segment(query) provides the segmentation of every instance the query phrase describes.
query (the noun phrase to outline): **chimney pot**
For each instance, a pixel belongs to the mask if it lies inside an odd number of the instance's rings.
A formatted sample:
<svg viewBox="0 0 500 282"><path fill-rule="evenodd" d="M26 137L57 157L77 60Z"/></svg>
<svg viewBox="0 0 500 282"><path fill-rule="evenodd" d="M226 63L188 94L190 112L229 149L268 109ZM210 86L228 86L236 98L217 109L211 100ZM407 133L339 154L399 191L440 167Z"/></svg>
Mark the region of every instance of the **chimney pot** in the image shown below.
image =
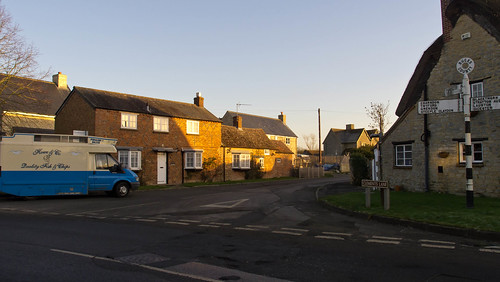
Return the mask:
<svg viewBox="0 0 500 282"><path fill-rule="evenodd" d="M346 130L354 130L354 124L347 124L346 126Z"/></svg>
<svg viewBox="0 0 500 282"><path fill-rule="evenodd" d="M242 129L242 117L238 115L237 115L233 117L233 126L234 126L238 129Z"/></svg>
<svg viewBox="0 0 500 282"><path fill-rule="evenodd" d="M282 121L282 123L286 125L286 115L282 114L284 113L282 111L281 113L278 117L278 119Z"/></svg>
<svg viewBox="0 0 500 282"><path fill-rule="evenodd" d="M201 94L201 92L196 92L196 97L194 99L194 104L198 106L199 107L203 108L204 106L204 99Z"/></svg>
<svg viewBox="0 0 500 282"><path fill-rule="evenodd" d="M68 88L67 83L67 76L61 73L62 72L57 72L59 73L52 76L53 83L54 82L58 88L64 88L64 89Z"/></svg>

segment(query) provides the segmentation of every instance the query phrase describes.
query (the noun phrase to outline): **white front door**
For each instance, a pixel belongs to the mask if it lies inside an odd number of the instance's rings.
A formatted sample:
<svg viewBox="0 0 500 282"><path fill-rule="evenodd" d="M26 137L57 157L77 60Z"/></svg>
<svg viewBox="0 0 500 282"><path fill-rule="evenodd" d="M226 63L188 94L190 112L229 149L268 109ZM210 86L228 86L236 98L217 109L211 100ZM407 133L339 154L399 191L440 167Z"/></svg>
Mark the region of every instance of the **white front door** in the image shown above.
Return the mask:
<svg viewBox="0 0 500 282"><path fill-rule="evenodd" d="M164 152L158 152L157 155L157 184L166 184L167 182L167 154Z"/></svg>

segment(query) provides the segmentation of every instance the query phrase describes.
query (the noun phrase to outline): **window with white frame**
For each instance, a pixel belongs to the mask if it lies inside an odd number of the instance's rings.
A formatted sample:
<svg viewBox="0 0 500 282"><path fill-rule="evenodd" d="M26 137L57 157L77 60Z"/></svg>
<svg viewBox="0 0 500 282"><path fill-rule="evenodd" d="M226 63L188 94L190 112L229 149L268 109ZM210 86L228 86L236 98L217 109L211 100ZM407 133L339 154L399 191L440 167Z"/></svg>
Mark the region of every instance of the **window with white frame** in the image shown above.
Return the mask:
<svg viewBox="0 0 500 282"><path fill-rule="evenodd" d="M184 168L187 169L201 169L203 168L202 163L202 152L200 151L195 151L191 152L185 152L184 155L185 160L185 164Z"/></svg>
<svg viewBox="0 0 500 282"><path fill-rule="evenodd" d="M137 114L127 113L121 113L121 128L126 129L137 129Z"/></svg>
<svg viewBox="0 0 500 282"><path fill-rule="evenodd" d="M411 167L412 165L412 144L401 144L399 145L395 145L395 166L398 167Z"/></svg>
<svg viewBox="0 0 500 282"><path fill-rule="evenodd" d="M265 159L264 157L260 157L258 163L260 169L264 169L265 167Z"/></svg>
<svg viewBox="0 0 500 282"><path fill-rule="evenodd" d="M483 91L483 82L476 82L478 83L473 83L470 85L471 89L471 97L480 97L484 96Z"/></svg>
<svg viewBox="0 0 500 282"><path fill-rule="evenodd" d="M199 133L199 121L187 120L187 126L186 130L187 134L194 134L198 135Z"/></svg>
<svg viewBox="0 0 500 282"><path fill-rule="evenodd" d="M153 117L153 130L157 132L169 132L169 119L166 117L162 117L157 116Z"/></svg>
<svg viewBox="0 0 500 282"><path fill-rule="evenodd" d="M233 169L250 169L250 158L251 160L250 154L234 153L233 152L232 159L233 159L232 166Z"/></svg>
<svg viewBox="0 0 500 282"><path fill-rule="evenodd" d="M472 142L472 147L471 145L473 163L483 163L483 147L482 142ZM465 149L465 142L460 142L459 145L459 161L460 163L464 163L466 162Z"/></svg>
<svg viewBox="0 0 500 282"><path fill-rule="evenodd" d="M264 149L264 155L270 155L270 149Z"/></svg>
<svg viewBox="0 0 500 282"><path fill-rule="evenodd" d="M286 137L285 141L286 145L290 145L291 143L291 138L287 137Z"/></svg>
<svg viewBox="0 0 500 282"><path fill-rule="evenodd" d="M118 152L118 156L119 162L125 166L125 167L130 169L133 170L140 170L141 168L141 151L129 150L119 150Z"/></svg>

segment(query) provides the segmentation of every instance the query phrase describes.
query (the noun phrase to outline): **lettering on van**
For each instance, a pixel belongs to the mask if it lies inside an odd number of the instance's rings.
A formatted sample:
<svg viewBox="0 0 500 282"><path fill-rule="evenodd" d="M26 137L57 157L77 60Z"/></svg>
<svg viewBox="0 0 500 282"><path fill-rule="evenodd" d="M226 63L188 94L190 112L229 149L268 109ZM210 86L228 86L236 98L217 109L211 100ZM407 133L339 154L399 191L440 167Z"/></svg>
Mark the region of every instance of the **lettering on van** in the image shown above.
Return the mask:
<svg viewBox="0 0 500 282"><path fill-rule="evenodd" d="M51 170L66 170L70 168L70 165L62 163L53 164L49 163L45 163L40 165L38 164L32 164L22 163L21 166L22 169L32 169L36 170L40 169Z"/></svg>
<svg viewBox="0 0 500 282"><path fill-rule="evenodd" d="M36 163L21 163L21 169L44 170L54 170L52 171L61 170L66 170L70 168L70 164L60 163L51 163L51 156L61 156L61 151L57 149L47 150L41 149L43 148L38 148L33 151L32 156L42 156L43 162L42 164Z"/></svg>
<svg viewBox="0 0 500 282"><path fill-rule="evenodd" d="M61 155L61 151L57 149L49 150L51 151L44 150L40 148L41 149L35 149L33 153L33 155L44 155L43 160L47 162L50 162L50 159L52 155Z"/></svg>

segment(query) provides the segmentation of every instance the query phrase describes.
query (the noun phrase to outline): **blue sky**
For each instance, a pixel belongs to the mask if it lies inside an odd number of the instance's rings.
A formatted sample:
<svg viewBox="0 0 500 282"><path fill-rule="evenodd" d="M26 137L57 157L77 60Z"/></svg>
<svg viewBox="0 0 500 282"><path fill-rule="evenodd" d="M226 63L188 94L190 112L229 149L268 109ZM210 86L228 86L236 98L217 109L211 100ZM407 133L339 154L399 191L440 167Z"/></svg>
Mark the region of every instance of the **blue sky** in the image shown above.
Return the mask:
<svg viewBox="0 0 500 282"><path fill-rule="evenodd" d="M441 33L440 0L382 0L378 1L324 0L147 0L140 1L119 0L3 0L2 3L22 30L22 35L40 51L39 63L42 69L51 69L53 73L61 72L67 75L69 87L80 86L190 103L199 90L205 98L205 107L217 116L222 117L227 110L236 111L236 103L249 104L240 108L241 112L277 118L281 111L287 115L287 125L300 137L318 133L318 108L321 108L322 140L331 128L345 128L345 124L354 123L356 127L367 127L370 122L364 109L372 102L390 102L390 118L393 123L396 119L394 113L403 92L423 52Z"/></svg>

